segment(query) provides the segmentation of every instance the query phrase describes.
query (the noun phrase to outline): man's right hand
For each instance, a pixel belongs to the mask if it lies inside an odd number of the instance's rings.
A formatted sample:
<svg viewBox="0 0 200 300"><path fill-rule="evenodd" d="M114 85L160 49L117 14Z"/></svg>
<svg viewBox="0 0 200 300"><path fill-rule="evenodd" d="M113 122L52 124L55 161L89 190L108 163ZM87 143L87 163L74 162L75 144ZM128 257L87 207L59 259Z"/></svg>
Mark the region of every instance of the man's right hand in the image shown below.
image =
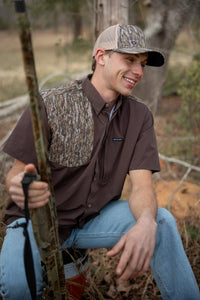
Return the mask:
<svg viewBox="0 0 200 300"><path fill-rule="evenodd" d="M25 165L25 164L21 162L16 160L12 168L8 174L6 181L6 183L7 189L12 199L20 208L24 208L24 195L21 182L25 173L33 173L37 174L37 171L34 165L32 164ZM34 181L30 184L28 194L28 204L30 209L33 209L41 207L47 204L49 200L50 193L48 189L48 185L46 182L38 181Z"/></svg>

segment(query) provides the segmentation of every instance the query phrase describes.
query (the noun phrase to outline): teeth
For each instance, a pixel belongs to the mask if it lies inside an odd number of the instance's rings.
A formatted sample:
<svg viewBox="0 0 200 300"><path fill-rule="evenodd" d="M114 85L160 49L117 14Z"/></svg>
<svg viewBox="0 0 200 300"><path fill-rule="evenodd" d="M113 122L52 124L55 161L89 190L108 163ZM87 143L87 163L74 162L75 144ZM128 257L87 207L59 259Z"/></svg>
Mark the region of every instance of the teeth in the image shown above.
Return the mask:
<svg viewBox="0 0 200 300"><path fill-rule="evenodd" d="M135 84L135 81L132 80L125 77L124 77L127 81L133 84Z"/></svg>

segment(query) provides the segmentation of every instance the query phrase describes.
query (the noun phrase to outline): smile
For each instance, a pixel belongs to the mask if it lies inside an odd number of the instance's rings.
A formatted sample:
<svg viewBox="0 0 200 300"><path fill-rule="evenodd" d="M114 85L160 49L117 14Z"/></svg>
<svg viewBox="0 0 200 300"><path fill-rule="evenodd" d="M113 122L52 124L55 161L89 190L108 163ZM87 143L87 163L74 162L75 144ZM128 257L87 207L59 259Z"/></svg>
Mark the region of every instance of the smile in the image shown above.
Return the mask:
<svg viewBox="0 0 200 300"><path fill-rule="evenodd" d="M134 85L138 82L136 81L135 81L126 77L123 77L124 79L133 85Z"/></svg>

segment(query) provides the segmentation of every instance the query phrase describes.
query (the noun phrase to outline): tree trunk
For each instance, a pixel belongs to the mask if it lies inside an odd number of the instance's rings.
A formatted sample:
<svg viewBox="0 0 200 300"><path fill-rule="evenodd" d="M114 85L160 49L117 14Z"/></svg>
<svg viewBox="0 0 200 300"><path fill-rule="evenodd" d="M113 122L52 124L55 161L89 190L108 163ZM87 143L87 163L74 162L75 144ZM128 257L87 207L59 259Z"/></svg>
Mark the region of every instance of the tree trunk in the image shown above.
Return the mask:
<svg viewBox="0 0 200 300"><path fill-rule="evenodd" d="M144 99L150 106L153 112L155 113L158 107L162 94L162 90L165 79L169 56L182 27L189 19L199 5L199 0L175 0L173 1L169 0L163 1L157 0L149 1L148 8L147 17L145 21L146 25L144 30L148 45L154 47L159 47L164 55L165 57L165 65L159 68L146 67L145 71L144 80L138 85L134 91L135 95ZM149 40L152 43L148 43Z"/></svg>
<svg viewBox="0 0 200 300"><path fill-rule="evenodd" d="M74 0L72 1L68 1L67 8L70 13L71 17L70 18L72 26L73 34L73 41L75 41L79 39L81 37L82 33L82 27L83 19L81 11L83 4L84 6L85 1Z"/></svg>
<svg viewBox="0 0 200 300"><path fill-rule="evenodd" d="M77 14L79 13L75 14L73 18L74 20L74 40L78 40L81 36L82 32L82 19L81 14Z"/></svg>
<svg viewBox="0 0 200 300"><path fill-rule="evenodd" d="M124 24L128 24L129 5L129 1L127 0L96 0L94 1L95 9L95 38L97 38L102 31L106 28L112 25L118 24L119 23Z"/></svg>

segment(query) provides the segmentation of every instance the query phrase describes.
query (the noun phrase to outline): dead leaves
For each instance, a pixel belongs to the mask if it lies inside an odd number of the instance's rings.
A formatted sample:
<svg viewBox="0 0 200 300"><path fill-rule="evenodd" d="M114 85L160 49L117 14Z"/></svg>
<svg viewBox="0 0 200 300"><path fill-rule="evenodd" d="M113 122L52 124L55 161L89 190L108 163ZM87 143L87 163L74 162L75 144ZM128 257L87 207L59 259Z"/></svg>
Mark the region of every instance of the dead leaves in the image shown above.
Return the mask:
<svg viewBox="0 0 200 300"><path fill-rule="evenodd" d="M117 280L118 278L115 272L119 257L108 258L106 255L108 249L99 249L95 250L90 250L91 269L92 277L91 275L92 280L96 287L101 293L101 298L95 292L95 296L91 294L91 288L90 291L90 296L84 296L88 299L106 299L123 300L128 299L133 300L152 299L157 300L162 299L159 291L154 280L152 273L149 271L141 276L135 279L130 280L122 284L118 284Z"/></svg>

